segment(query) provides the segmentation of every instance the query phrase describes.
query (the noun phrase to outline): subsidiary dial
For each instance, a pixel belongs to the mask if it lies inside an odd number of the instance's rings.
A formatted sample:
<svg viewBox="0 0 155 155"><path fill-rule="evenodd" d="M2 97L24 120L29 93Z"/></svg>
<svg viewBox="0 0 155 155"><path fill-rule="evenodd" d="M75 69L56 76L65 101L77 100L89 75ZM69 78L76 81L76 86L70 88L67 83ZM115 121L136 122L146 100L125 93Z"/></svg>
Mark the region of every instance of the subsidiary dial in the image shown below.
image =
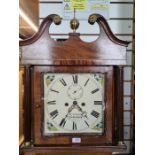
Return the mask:
<svg viewBox="0 0 155 155"><path fill-rule="evenodd" d="M67 92L67 93L70 99L71 98L73 100L75 100L80 99L83 95L83 90L81 86L77 84L72 84L74 85L69 86Z"/></svg>

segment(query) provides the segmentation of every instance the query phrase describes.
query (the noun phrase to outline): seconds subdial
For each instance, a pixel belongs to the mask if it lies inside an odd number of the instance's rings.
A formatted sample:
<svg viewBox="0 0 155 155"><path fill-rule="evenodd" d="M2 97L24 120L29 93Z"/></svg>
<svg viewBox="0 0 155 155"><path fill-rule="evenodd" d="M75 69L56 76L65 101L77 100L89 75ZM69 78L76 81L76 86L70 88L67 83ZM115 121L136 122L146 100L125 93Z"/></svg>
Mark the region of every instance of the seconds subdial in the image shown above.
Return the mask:
<svg viewBox="0 0 155 155"><path fill-rule="evenodd" d="M76 84L72 84L74 85L69 86L67 92L67 93L70 99L71 98L73 100L75 100L80 99L83 95L83 89L80 85Z"/></svg>

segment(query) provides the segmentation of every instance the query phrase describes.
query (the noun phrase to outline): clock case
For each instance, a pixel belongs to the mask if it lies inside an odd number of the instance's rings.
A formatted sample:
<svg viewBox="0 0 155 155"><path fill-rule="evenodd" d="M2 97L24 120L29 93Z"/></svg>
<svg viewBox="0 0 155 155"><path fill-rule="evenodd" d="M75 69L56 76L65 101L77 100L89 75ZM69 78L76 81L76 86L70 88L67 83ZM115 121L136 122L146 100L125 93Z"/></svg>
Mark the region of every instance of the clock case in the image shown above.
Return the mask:
<svg viewBox="0 0 155 155"><path fill-rule="evenodd" d="M126 48L130 42L122 41L115 37L103 16L98 14L94 14L89 17L88 22L93 25L95 22L99 24L100 32L99 37L95 41L88 43L81 40L79 33L69 33L69 40L57 42L49 36L49 28L52 22L58 25L61 23L61 18L57 15L53 14L46 17L43 21L38 31L35 35L28 39L20 42L20 65L23 66L24 72L24 81L23 79L24 89L23 114L24 140L20 147L20 153L29 152L54 152L65 151L69 152L80 151L98 151L119 152L125 150L126 146L123 142L123 67L126 63ZM75 134L64 135L58 134L53 136L47 137L43 135L43 95L42 74L47 72L54 73L101 73L105 74L105 79L106 83L105 90L105 101L106 107L105 111L106 115L105 120L105 132L103 135ZM73 143L71 139L76 137L81 137L81 143Z"/></svg>

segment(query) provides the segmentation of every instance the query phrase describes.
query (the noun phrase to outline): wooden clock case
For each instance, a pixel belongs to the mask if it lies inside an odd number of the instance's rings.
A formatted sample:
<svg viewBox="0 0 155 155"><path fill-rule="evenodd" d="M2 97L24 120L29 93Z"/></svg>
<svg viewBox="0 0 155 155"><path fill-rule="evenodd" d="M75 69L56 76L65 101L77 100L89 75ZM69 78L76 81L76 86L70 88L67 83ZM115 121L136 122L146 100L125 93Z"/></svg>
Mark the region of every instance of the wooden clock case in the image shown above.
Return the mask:
<svg viewBox="0 0 155 155"><path fill-rule="evenodd" d="M61 21L58 15L53 14L46 17L43 21L37 33L31 38L20 42L21 55L20 62L24 69L24 104L23 108L24 112L23 115L24 125L23 123L24 131L24 141L20 148L20 153L30 152L34 152L38 153L43 152L45 153L50 152L71 152L80 151L95 152L99 151L104 152L119 152L127 149L123 142L123 71L122 66L126 64L126 48L130 42L120 40L115 37L103 16L96 14L91 15L88 20L88 22L93 25L96 21L100 28L100 33L98 39L90 43L87 43L81 40L78 33L70 33L68 41L58 42L50 38L49 33L49 27L53 21L57 26ZM85 134L63 135L59 135L47 137L43 135L42 129L43 121L43 111L42 74L47 72L54 73L101 73L105 74L105 79L106 83L105 88L105 101L106 107L105 114L105 131L103 135L89 135ZM72 143L72 137L81 137L81 143Z"/></svg>

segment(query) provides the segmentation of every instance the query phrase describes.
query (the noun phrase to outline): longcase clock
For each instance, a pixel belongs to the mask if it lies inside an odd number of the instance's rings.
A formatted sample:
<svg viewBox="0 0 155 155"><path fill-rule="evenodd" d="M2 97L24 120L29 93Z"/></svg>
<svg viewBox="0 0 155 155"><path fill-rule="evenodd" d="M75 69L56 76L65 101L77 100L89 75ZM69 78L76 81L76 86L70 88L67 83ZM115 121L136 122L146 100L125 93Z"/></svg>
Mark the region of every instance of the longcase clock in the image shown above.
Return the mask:
<svg viewBox="0 0 155 155"><path fill-rule="evenodd" d="M24 132L24 141L20 147L20 153L31 152L39 153L62 152L119 152L125 150L126 146L123 142L123 85L122 81L123 77L123 72L122 68L126 63L126 49L128 42L117 39L113 34L105 19L100 15L94 14L89 17L88 22L93 25L96 21L99 24L100 32L98 39L90 43L83 42L80 38L80 34L74 32L69 34L69 39L62 42L58 42L51 38L48 33L51 23L60 24L62 19L57 15L48 15L43 21L37 33L31 38L20 42L21 54L20 61L24 69L24 104L23 108Z"/></svg>

